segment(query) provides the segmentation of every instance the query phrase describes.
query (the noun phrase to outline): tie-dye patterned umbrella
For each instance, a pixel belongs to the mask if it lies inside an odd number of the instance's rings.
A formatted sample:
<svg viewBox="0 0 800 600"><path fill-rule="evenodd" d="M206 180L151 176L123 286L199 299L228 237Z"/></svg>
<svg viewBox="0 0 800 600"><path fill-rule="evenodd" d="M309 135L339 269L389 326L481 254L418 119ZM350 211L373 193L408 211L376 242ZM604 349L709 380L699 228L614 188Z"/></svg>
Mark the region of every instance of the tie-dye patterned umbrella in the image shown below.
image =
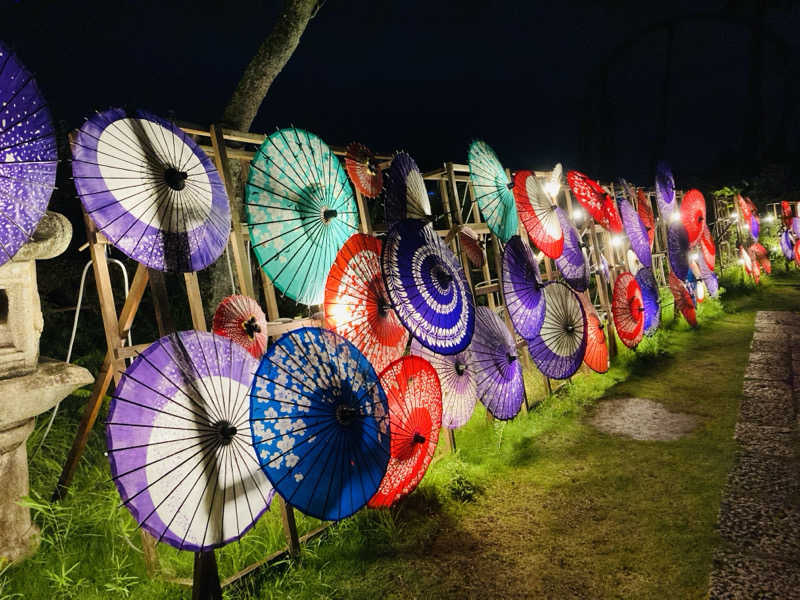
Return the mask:
<svg viewBox="0 0 800 600"><path fill-rule="evenodd" d="M614 201L600 184L579 171L568 171L567 176L567 181L573 194L595 221L608 231L612 233L623 233L623 225Z"/></svg>
<svg viewBox="0 0 800 600"><path fill-rule="evenodd" d="M264 352L268 343L267 324L265 315L257 302L251 298L243 295L232 295L222 300L215 311L212 325L212 329L215 334L230 338L249 352L256 358L260 359Z"/></svg>
<svg viewBox="0 0 800 600"><path fill-rule="evenodd" d="M377 371L383 370L392 362L401 357L405 351L409 335L392 308L382 277L380 262L382 245L379 239L373 236L358 233L351 236L338 253L327 279L323 309L326 327L340 334L356 346L366 357Z"/></svg>
<svg viewBox="0 0 800 600"><path fill-rule="evenodd" d="M566 282L578 293L588 289L590 277L590 268L584 252L584 247L579 233L568 217L565 211L557 207L556 211L564 234L564 243L561 255L555 259L555 264Z"/></svg>
<svg viewBox="0 0 800 600"><path fill-rule="evenodd" d="M517 233L518 227L518 220L516 204L512 190L514 184L508 180L506 173L492 148L482 140L476 140L470 145L468 159L470 170L470 178L475 194L475 199L490 230L495 235L504 243Z"/></svg>
<svg viewBox="0 0 800 600"><path fill-rule="evenodd" d="M317 305L322 303L326 278L338 251L349 237L358 230L359 218L353 190L341 162L321 139L306 131L292 127L280 130L266 138L252 161L246 187L245 208L254 253L263 271L283 294L301 304Z"/></svg>
<svg viewBox="0 0 800 600"><path fill-rule="evenodd" d="M561 255L564 242L564 234L557 211L558 207L545 191L535 174L529 170L517 171L514 177L513 193L518 213L533 243L547 256L554 259Z"/></svg>
<svg viewBox="0 0 800 600"><path fill-rule="evenodd" d="M794 237L791 231L787 229L782 232L779 237L779 241L781 250L785 258L790 261L794 259L794 244L795 242Z"/></svg>
<svg viewBox="0 0 800 600"><path fill-rule="evenodd" d="M641 264L645 267L652 267L652 258L650 246L650 239L645 225L642 221L637 212L630 203L624 196L618 195L617 200L625 231L630 241L632 251L633 251Z"/></svg>
<svg viewBox="0 0 800 600"><path fill-rule="evenodd" d="M553 379L566 379L575 373L583 361L587 343L587 318L577 294L565 284L561 282L550 282L544 286L543 293L545 309L543 321L539 332L532 338L527 340L531 357L539 370L546 376Z"/></svg>
<svg viewBox="0 0 800 600"><path fill-rule="evenodd" d="M489 307L481 306L476 308L476 320L475 333L471 346L477 383L478 397L493 417L499 420L508 420L517 415L521 408L525 395L523 378L514 339L502 319Z"/></svg>
<svg viewBox="0 0 800 600"><path fill-rule="evenodd" d="M348 176L356 189L364 196L368 198L375 198L380 194L383 184L383 174L375 159L374 153L364 145L357 142L351 142L346 149L345 165Z"/></svg>
<svg viewBox="0 0 800 600"><path fill-rule="evenodd" d="M513 325L518 334L525 339L531 338L537 334L541 325L545 310L542 292L542 283L536 259L530 247L516 234L510 238L503 251L502 284L508 314Z"/></svg>
<svg viewBox="0 0 800 600"><path fill-rule="evenodd" d="M0 265L8 262L26 242L30 240L38 224L45 213L56 180L57 152L55 132L50 113L33 76L12 52L0 41Z"/></svg>
<svg viewBox="0 0 800 600"><path fill-rule="evenodd" d="M249 390L259 362L232 340L208 332L186 331L160 338L138 355L123 375L111 398L107 426L108 455L113 478L123 502L138 523L156 539L183 550L206 551L239 539L270 505L273 489L261 470L251 445L251 432L248 424Z"/></svg>
<svg viewBox="0 0 800 600"><path fill-rule="evenodd" d="M229 204L223 183L210 160L194 141L171 122L141 111L131 114L122 109L111 109L92 116L85 122L72 141L72 169L76 187L86 212L101 232L120 250L133 259L153 269L169 272L188 272L202 270L217 260L227 244L231 226Z"/></svg>
<svg viewBox="0 0 800 600"><path fill-rule="evenodd" d="M467 348L472 337L475 323L473 299L461 263L430 225L420 220L408 219L396 223L388 233L382 251L381 261L383 278L392 305L400 320L414 337L431 350L443 354L456 354Z"/></svg>
<svg viewBox="0 0 800 600"><path fill-rule="evenodd" d="M386 227L390 228L399 221L406 219L417 219L430 222L431 216L431 208L423 177L414 159L408 153L400 152L395 155L387 172L384 195L384 208Z"/></svg>
<svg viewBox="0 0 800 600"><path fill-rule="evenodd" d="M441 355L430 350L414 339L411 343L410 350L411 354L425 359L433 366L437 373L441 384L442 394L442 426L451 429L456 429L466 424L471 416L477 401L476 374L472 352L469 348L457 354L451 355Z"/></svg>
<svg viewBox="0 0 800 600"><path fill-rule="evenodd" d="M368 502L369 507L374 508L390 506L413 491L423 478L435 452L442 423L442 394L437 373L428 361L417 356L408 355L394 361L378 377L388 400L391 437L391 454L386 471L376 493Z"/></svg>
<svg viewBox="0 0 800 600"><path fill-rule="evenodd" d="M672 214L676 207L675 181L670 167L665 161L660 161L656 167L655 187L656 195L656 199L661 219L666 222L670 222Z"/></svg>
<svg viewBox="0 0 800 600"><path fill-rule="evenodd" d="M263 471L286 502L304 513L322 520L339 520L351 515L366 504L378 489L390 458L390 425L387 399L373 367L356 347L336 333L320 328L301 328L282 335L268 350L258 367L251 391L250 420L255 453Z"/></svg>

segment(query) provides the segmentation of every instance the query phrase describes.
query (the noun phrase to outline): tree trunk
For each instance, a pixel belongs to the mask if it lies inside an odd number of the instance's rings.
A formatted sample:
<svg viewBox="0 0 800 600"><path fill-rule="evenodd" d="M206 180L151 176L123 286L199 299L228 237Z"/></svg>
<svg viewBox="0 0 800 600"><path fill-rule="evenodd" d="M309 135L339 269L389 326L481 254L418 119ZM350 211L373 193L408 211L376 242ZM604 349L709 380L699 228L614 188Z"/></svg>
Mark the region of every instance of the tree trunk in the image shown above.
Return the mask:
<svg viewBox="0 0 800 600"><path fill-rule="evenodd" d="M277 22L248 65L241 78L223 113L223 124L230 128L243 131L248 131L274 79L284 67L296 48L309 20L315 15L320 0L285 0L283 8Z"/></svg>

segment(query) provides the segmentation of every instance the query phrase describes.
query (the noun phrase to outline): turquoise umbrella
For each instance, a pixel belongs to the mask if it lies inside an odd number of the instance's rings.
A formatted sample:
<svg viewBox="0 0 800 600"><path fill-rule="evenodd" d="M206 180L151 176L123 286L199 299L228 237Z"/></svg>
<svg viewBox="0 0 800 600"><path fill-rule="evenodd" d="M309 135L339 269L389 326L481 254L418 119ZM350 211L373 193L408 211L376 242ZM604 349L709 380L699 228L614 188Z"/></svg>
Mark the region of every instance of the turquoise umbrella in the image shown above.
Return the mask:
<svg viewBox="0 0 800 600"><path fill-rule="evenodd" d="M513 185L491 147L481 140L476 140L470 145L468 159L470 171L470 178L474 189L476 202L491 232L505 243L514 235L518 233L518 220L515 200L512 190Z"/></svg>
<svg viewBox="0 0 800 600"><path fill-rule="evenodd" d="M344 167L328 146L318 137L306 131L292 127L279 130L266 138L252 161L246 187L245 208L253 249L260 266L276 287L285 295L299 303L313 305L322 303L326 278L337 253L349 236L358 231L359 218L354 195Z"/></svg>

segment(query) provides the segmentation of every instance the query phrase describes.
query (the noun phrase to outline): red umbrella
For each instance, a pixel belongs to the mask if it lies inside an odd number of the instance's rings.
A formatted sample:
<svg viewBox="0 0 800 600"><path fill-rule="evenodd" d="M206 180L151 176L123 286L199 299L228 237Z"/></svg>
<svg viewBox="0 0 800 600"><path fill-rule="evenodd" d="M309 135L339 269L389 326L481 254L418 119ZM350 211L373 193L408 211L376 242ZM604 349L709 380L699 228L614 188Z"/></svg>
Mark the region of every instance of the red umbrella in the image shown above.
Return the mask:
<svg viewBox="0 0 800 600"><path fill-rule="evenodd" d="M648 197L640 187L637 191L637 211L640 218L645 226L650 241L651 251L653 246L655 234L655 221L650 201Z"/></svg>
<svg viewBox="0 0 800 600"><path fill-rule="evenodd" d="M744 224L747 227L749 227L751 212L749 205L741 195L737 194L737 200Z"/></svg>
<svg viewBox="0 0 800 600"><path fill-rule="evenodd" d="M361 194L369 198L375 198L380 194L383 183L382 171L378 166L373 153L365 146L357 142L352 142L346 147L345 167L351 182Z"/></svg>
<svg viewBox="0 0 800 600"><path fill-rule="evenodd" d="M381 273L381 242L376 237L358 233L351 236L339 251L327 277L323 306L325 326L349 340L364 354L378 372L404 353L408 340L408 332L400 322L390 304Z"/></svg>
<svg viewBox="0 0 800 600"><path fill-rule="evenodd" d="M781 217L785 228L790 229L792 224L792 220L793 214L792 208L789 202L785 200L781 202Z"/></svg>
<svg viewBox="0 0 800 600"><path fill-rule="evenodd" d="M670 271L669 278L669 287L675 302L675 309L680 312L692 327L697 327L696 312L690 294L681 280Z"/></svg>
<svg viewBox="0 0 800 600"><path fill-rule="evenodd" d="M429 362L419 356L407 355L393 362L380 374L379 379L388 400L391 440L391 452L386 472L374 496L369 500L368 505L373 508L390 506L402 497L414 490L423 477L434 455L442 422L442 404L440 382L436 372Z"/></svg>
<svg viewBox="0 0 800 600"><path fill-rule="evenodd" d="M752 245L747 249L746 253L748 257L748 262L750 273L754 280L757 285L760 281L761 267L757 251Z"/></svg>
<svg viewBox="0 0 800 600"><path fill-rule="evenodd" d="M630 348L635 348L643 337L645 316L641 290L634 276L629 272L623 272L617 278L614 284L612 311L617 332L623 343Z"/></svg>
<svg viewBox="0 0 800 600"><path fill-rule="evenodd" d="M704 223L703 231L702 231L699 244L705 261L709 269L713 271L715 264L716 249L713 237L706 223Z"/></svg>
<svg viewBox="0 0 800 600"><path fill-rule="evenodd" d="M800 239L795 242L794 249L794 259L797 265L800 266Z"/></svg>
<svg viewBox="0 0 800 600"><path fill-rule="evenodd" d="M514 179L513 193L519 215L534 244L547 256L554 259L562 255L564 236L554 202L549 197L533 172L529 170L524 170L516 172Z"/></svg>
<svg viewBox="0 0 800 600"><path fill-rule="evenodd" d="M680 207L681 219L689 237L689 244L694 245L700 237L704 226L706 222L706 205L705 200L701 192L696 189L691 189L685 193Z"/></svg>
<svg viewBox="0 0 800 600"><path fill-rule="evenodd" d="M624 230L622 222L613 199L598 183L579 171L568 171L567 176L567 181L572 192L583 207L587 210L594 220L607 230L616 233L620 233Z"/></svg>
<svg viewBox="0 0 800 600"><path fill-rule="evenodd" d="M261 358L265 351L268 340L266 318L258 303L251 298L241 295L231 295L222 300L216 309L213 317L212 326L213 333L229 338L243 347L256 358Z"/></svg>
<svg viewBox="0 0 800 600"><path fill-rule="evenodd" d="M467 226L462 226L459 232L459 241L470 262L476 267L482 267L485 261L483 246L477 233Z"/></svg>
<svg viewBox="0 0 800 600"><path fill-rule="evenodd" d="M604 373L608 371L609 367L609 354L606 342L605 329L595 308L588 297L588 292L577 294L584 309L587 320L587 342L583 361L590 368L599 373Z"/></svg>

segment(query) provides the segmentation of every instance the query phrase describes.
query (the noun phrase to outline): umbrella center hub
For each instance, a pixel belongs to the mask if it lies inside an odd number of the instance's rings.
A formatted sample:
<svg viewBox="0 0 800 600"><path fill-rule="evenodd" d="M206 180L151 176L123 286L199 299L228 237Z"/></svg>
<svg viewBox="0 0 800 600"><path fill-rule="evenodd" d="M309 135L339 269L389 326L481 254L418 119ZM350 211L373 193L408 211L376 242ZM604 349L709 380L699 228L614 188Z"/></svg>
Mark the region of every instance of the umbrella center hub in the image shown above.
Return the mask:
<svg viewBox="0 0 800 600"><path fill-rule="evenodd" d="M387 300L383 296L379 296L377 302L377 308L378 312L381 317L386 317L389 311L389 304Z"/></svg>
<svg viewBox="0 0 800 600"><path fill-rule="evenodd" d="M357 409L346 404L339 404L336 408L336 418L339 423L344 426L348 426L358 417L358 411Z"/></svg>
<svg viewBox="0 0 800 600"><path fill-rule="evenodd" d="M250 339L254 339L256 334L261 332L261 327L257 324L255 316L251 316L249 319L242 323L243 328Z"/></svg>
<svg viewBox="0 0 800 600"><path fill-rule="evenodd" d="M517 360L517 356L509 353L507 351L506 356L507 360L509 364L511 364L515 361Z"/></svg>
<svg viewBox="0 0 800 600"><path fill-rule="evenodd" d="M426 442L426 437L419 433L420 432L415 432L413 436L412 442L415 444L422 444Z"/></svg>
<svg viewBox="0 0 800 600"><path fill-rule="evenodd" d="M215 431L220 445L226 446L230 444L237 433L237 428L228 421L226 420L221 420L212 425Z"/></svg>
<svg viewBox="0 0 800 600"><path fill-rule="evenodd" d="M323 207L322 216L325 223L327 223L338 216L338 212L336 209L332 209L327 207Z"/></svg>
<svg viewBox="0 0 800 600"><path fill-rule="evenodd" d="M443 289L447 289L453 280L453 276L449 272L440 266L438 264L432 271L433 278L434 277L439 285Z"/></svg>
<svg viewBox="0 0 800 600"><path fill-rule="evenodd" d="M466 369L466 364L460 362L460 361L455 363L455 370L457 374L457 375L461 376L465 373Z"/></svg>
<svg viewBox="0 0 800 600"><path fill-rule="evenodd" d="M186 181L188 177L188 173L184 171L180 171L173 167L170 167L164 170L164 178L166 183L172 190L179 191L183 190L186 185Z"/></svg>

